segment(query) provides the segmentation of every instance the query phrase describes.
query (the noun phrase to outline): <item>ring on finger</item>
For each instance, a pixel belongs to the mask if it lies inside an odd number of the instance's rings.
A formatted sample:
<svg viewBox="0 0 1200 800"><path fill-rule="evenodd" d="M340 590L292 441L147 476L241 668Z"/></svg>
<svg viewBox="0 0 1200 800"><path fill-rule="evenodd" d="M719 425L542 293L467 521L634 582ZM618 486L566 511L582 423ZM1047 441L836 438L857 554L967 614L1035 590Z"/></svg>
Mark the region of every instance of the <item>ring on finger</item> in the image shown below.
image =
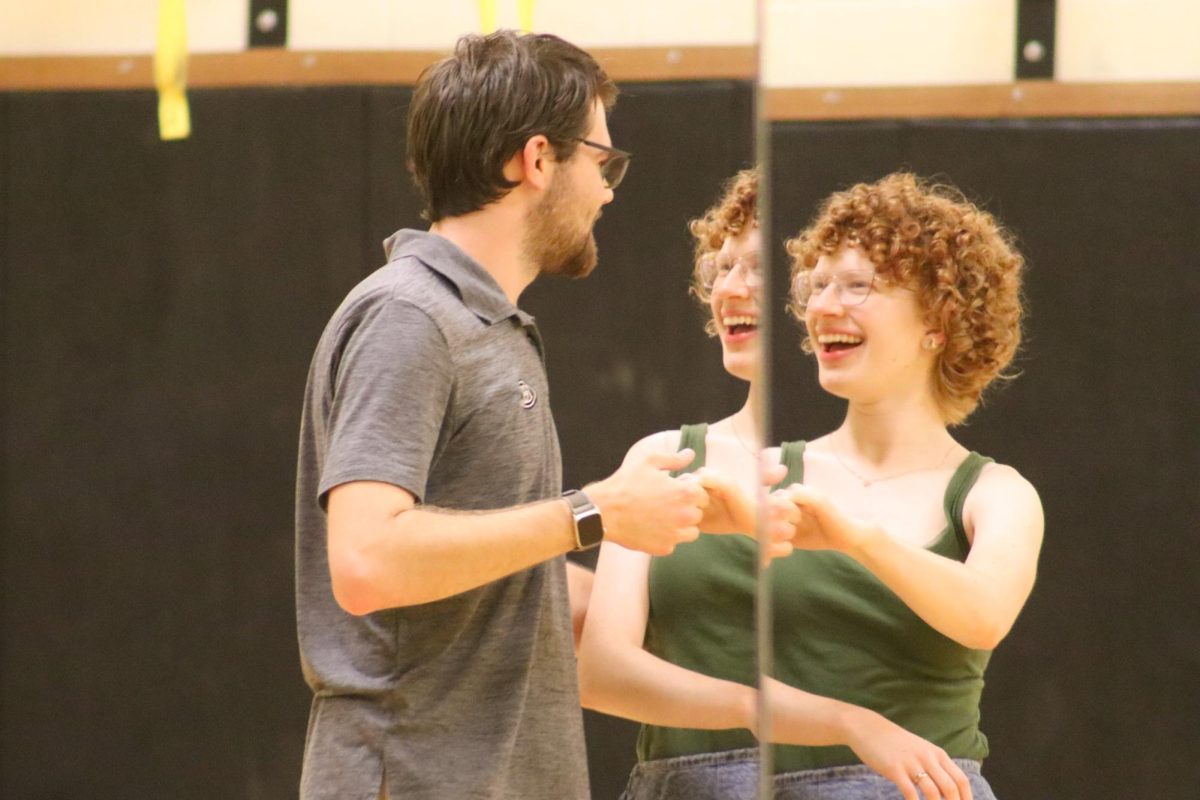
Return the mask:
<svg viewBox="0 0 1200 800"><path fill-rule="evenodd" d="M922 779L929 778L929 774L925 771L921 771L911 777L914 783L919 783Z"/></svg>

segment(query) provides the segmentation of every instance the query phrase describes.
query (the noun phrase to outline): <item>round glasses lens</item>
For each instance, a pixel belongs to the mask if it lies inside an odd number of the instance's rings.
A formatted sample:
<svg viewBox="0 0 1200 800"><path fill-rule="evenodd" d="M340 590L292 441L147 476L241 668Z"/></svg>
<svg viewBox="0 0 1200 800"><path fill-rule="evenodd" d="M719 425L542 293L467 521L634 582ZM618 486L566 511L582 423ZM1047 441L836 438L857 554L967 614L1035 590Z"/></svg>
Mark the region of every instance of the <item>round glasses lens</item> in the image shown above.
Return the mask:
<svg viewBox="0 0 1200 800"><path fill-rule="evenodd" d="M626 157L620 156L614 156L603 164L602 175L609 189L615 189L622 181L626 173L630 161Z"/></svg>
<svg viewBox="0 0 1200 800"><path fill-rule="evenodd" d="M697 269L697 276L700 284L707 290L711 290L715 282L717 272L715 255L708 254L701 257Z"/></svg>
<svg viewBox="0 0 1200 800"><path fill-rule="evenodd" d="M759 262L757 255L748 255L736 262L741 265L743 278L748 288L757 289L761 287L762 283L762 277Z"/></svg>
<svg viewBox="0 0 1200 800"><path fill-rule="evenodd" d="M812 283L812 276L810 272L806 272L798 274L794 283L793 293L794 301L799 308L803 310L807 308L813 292Z"/></svg>
<svg viewBox="0 0 1200 800"><path fill-rule="evenodd" d="M844 305L857 305L863 303L869 295L874 281L874 272L848 272L839 276L838 285L840 300Z"/></svg>

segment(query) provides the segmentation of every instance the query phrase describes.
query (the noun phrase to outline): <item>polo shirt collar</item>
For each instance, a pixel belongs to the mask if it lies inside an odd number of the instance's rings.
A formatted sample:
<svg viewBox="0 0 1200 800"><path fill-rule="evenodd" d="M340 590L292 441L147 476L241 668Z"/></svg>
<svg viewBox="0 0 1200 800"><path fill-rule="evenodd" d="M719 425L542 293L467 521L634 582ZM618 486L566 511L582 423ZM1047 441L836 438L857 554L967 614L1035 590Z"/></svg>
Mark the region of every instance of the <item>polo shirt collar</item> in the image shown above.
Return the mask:
<svg viewBox="0 0 1200 800"><path fill-rule="evenodd" d="M516 316L524 327L535 324L532 317L512 304L494 278L480 265L456 245L442 236L426 231L402 229L385 240L383 244L389 263L403 257L414 257L428 268L438 273L453 284L464 304L475 314L490 324Z"/></svg>

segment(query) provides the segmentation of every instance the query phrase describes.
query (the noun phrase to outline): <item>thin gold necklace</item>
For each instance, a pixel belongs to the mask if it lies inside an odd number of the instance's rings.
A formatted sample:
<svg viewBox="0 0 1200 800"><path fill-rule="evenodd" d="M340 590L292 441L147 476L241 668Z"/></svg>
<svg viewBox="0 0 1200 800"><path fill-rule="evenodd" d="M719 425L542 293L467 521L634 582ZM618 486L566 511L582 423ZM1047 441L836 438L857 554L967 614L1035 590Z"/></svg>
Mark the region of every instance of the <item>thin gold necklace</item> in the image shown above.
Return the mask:
<svg viewBox="0 0 1200 800"><path fill-rule="evenodd" d="M757 451L747 445L737 430L736 419L736 414L730 417L730 426L735 438L743 448L751 455L757 459Z"/></svg>
<svg viewBox="0 0 1200 800"><path fill-rule="evenodd" d="M923 471L931 471L941 467L954 449L958 442L952 441L950 446L935 465L915 468L876 478L867 478L849 466L843 459L838 451L836 436L831 440L831 448L836 459L845 470L862 482L864 488L869 488L874 484L890 480L907 475Z"/></svg>

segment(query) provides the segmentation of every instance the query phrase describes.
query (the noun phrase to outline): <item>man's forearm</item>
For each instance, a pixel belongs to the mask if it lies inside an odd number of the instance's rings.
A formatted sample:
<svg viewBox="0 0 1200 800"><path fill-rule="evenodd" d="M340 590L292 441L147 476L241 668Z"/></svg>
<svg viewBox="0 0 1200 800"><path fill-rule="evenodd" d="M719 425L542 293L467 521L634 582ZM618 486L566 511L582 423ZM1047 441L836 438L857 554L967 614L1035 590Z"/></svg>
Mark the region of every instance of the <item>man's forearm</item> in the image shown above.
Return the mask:
<svg viewBox="0 0 1200 800"><path fill-rule="evenodd" d="M354 614L364 614L388 608L421 604L449 597L505 577L567 552L575 545L572 517L564 501L555 499L510 509L485 512L457 512L418 506L389 517L367 536L356 537L361 542L340 557L350 563L331 565L331 570L349 580L335 581L335 592L342 607Z"/></svg>

